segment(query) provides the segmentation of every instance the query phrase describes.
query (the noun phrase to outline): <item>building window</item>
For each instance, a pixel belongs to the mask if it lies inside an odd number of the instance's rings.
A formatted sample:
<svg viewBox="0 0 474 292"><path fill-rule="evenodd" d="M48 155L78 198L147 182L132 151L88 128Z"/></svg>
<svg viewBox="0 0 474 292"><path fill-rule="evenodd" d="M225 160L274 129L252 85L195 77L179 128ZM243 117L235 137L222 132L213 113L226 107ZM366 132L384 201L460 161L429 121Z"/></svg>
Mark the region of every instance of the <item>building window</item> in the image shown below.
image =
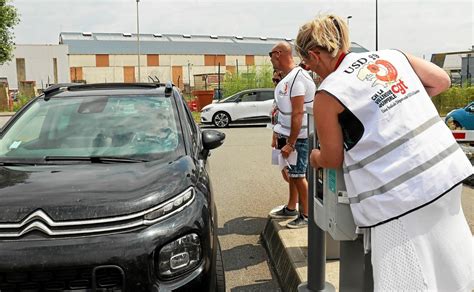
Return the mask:
<svg viewBox="0 0 474 292"><path fill-rule="evenodd" d="M254 55L246 55L245 57L246 61L246 65L255 65L255 59Z"/></svg>
<svg viewBox="0 0 474 292"><path fill-rule="evenodd" d="M96 57L96 67L109 67L109 55L107 54L97 54Z"/></svg>
<svg viewBox="0 0 474 292"><path fill-rule="evenodd" d="M70 76L71 82L79 82L84 80L83 76L83 72L82 67L71 67L70 70Z"/></svg>
<svg viewBox="0 0 474 292"><path fill-rule="evenodd" d="M225 66L225 55L205 55L205 63L204 61L205 66L218 66L219 62L221 66Z"/></svg>
<svg viewBox="0 0 474 292"><path fill-rule="evenodd" d="M147 66L159 66L159 55L157 54L148 54L147 57Z"/></svg>

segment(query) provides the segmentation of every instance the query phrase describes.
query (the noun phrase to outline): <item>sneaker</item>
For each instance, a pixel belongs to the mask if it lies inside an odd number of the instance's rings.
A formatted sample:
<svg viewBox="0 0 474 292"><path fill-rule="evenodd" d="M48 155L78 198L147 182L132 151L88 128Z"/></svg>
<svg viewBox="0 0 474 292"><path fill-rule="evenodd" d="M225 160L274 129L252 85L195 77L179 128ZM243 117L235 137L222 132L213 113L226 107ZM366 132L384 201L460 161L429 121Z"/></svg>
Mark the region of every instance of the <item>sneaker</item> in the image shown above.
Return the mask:
<svg viewBox="0 0 474 292"><path fill-rule="evenodd" d="M307 227L308 225L308 218L300 214L296 219L286 224L287 228L295 229Z"/></svg>
<svg viewBox="0 0 474 292"><path fill-rule="evenodd" d="M293 211L288 210L286 205L281 208L275 209L270 212L269 215L271 218L282 219L288 219L297 217L299 213L298 212L297 210L293 210Z"/></svg>

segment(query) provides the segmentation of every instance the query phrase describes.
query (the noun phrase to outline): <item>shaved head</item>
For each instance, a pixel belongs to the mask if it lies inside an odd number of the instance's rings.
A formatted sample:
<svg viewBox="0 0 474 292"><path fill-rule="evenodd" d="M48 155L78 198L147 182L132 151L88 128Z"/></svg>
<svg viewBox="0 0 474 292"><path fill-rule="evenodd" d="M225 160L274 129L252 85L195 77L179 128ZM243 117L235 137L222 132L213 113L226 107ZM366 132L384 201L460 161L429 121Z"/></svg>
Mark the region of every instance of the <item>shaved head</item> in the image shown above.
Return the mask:
<svg viewBox="0 0 474 292"><path fill-rule="evenodd" d="M277 50L287 52L292 53L292 49L291 45L287 42L281 41L282 42L278 42L273 48L273 50Z"/></svg>
<svg viewBox="0 0 474 292"><path fill-rule="evenodd" d="M295 66L292 54L292 48L289 42L282 41L275 44L275 45L270 53L270 59L272 63L274 69L280 70L285 75L292 70Z"/></svg>

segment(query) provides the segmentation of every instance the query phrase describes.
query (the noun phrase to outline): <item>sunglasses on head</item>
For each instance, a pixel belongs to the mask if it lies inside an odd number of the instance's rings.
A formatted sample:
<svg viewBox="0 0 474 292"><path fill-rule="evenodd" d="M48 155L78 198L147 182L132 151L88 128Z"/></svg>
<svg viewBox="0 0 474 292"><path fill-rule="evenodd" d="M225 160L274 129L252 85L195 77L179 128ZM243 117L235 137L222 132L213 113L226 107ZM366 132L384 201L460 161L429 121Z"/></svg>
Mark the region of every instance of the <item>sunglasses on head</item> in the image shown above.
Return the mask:
<svg viewBox="0 0 474 292"><path fill-rule="evenodd" d="M280 53L283 51L272 51L268 53L270 57L271 58L274 53Z"/></svg>

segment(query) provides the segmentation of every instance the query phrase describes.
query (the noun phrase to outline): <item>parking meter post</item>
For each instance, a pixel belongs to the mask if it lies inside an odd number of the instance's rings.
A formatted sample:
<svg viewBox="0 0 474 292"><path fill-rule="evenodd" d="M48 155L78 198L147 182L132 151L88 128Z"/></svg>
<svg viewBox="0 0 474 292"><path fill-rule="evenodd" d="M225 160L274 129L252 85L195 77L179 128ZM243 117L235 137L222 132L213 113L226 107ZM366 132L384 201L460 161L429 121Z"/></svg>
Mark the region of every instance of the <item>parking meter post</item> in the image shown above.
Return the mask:
<svg viewBox="0 0 474 292"><path fill-rule="evenodd" d="M323 292L335 291L334 285L325 282L326 248L326 234L315 222L314 203L316 191L316 172L312 167L308 167L307 175L308 181L308 242L307 277L307 282L304 282L298 286L298 292L308 292L325 291ZM316 144L314 132L309 132L308 138L309 142L309 150L313 149ZM312 121L308 121L308 125L312 124ZM308 119L313 116L309 115ZM311 151L309 151L310 156Z"/></svg>
<svg viewBox="0 0 474 292"><path fill-rule="evenodd" d="M371 253L364 254L364 249L363 236L359 235L355 241L341 241L340 246L340 273L339 286L341 291L353 291L358 292L373 291L373 283L371 259Z"/></svg>
<svg viewBox="0 0 474 292"><path fill-rule="evenodd" d="M307 282L301 284L298 288L298 292L315 291L324 291L325 283L325 236L324 231L317 226L311 218L314 218L314 196L313 198L315 184L309 182L308 187L308 218L309 216L308 225L308 238L307 277ZM307 178L311 181L314 179L314 170L309 166ZM310 136L309 143L310 149L312 149L312 139Z"/></svg>

